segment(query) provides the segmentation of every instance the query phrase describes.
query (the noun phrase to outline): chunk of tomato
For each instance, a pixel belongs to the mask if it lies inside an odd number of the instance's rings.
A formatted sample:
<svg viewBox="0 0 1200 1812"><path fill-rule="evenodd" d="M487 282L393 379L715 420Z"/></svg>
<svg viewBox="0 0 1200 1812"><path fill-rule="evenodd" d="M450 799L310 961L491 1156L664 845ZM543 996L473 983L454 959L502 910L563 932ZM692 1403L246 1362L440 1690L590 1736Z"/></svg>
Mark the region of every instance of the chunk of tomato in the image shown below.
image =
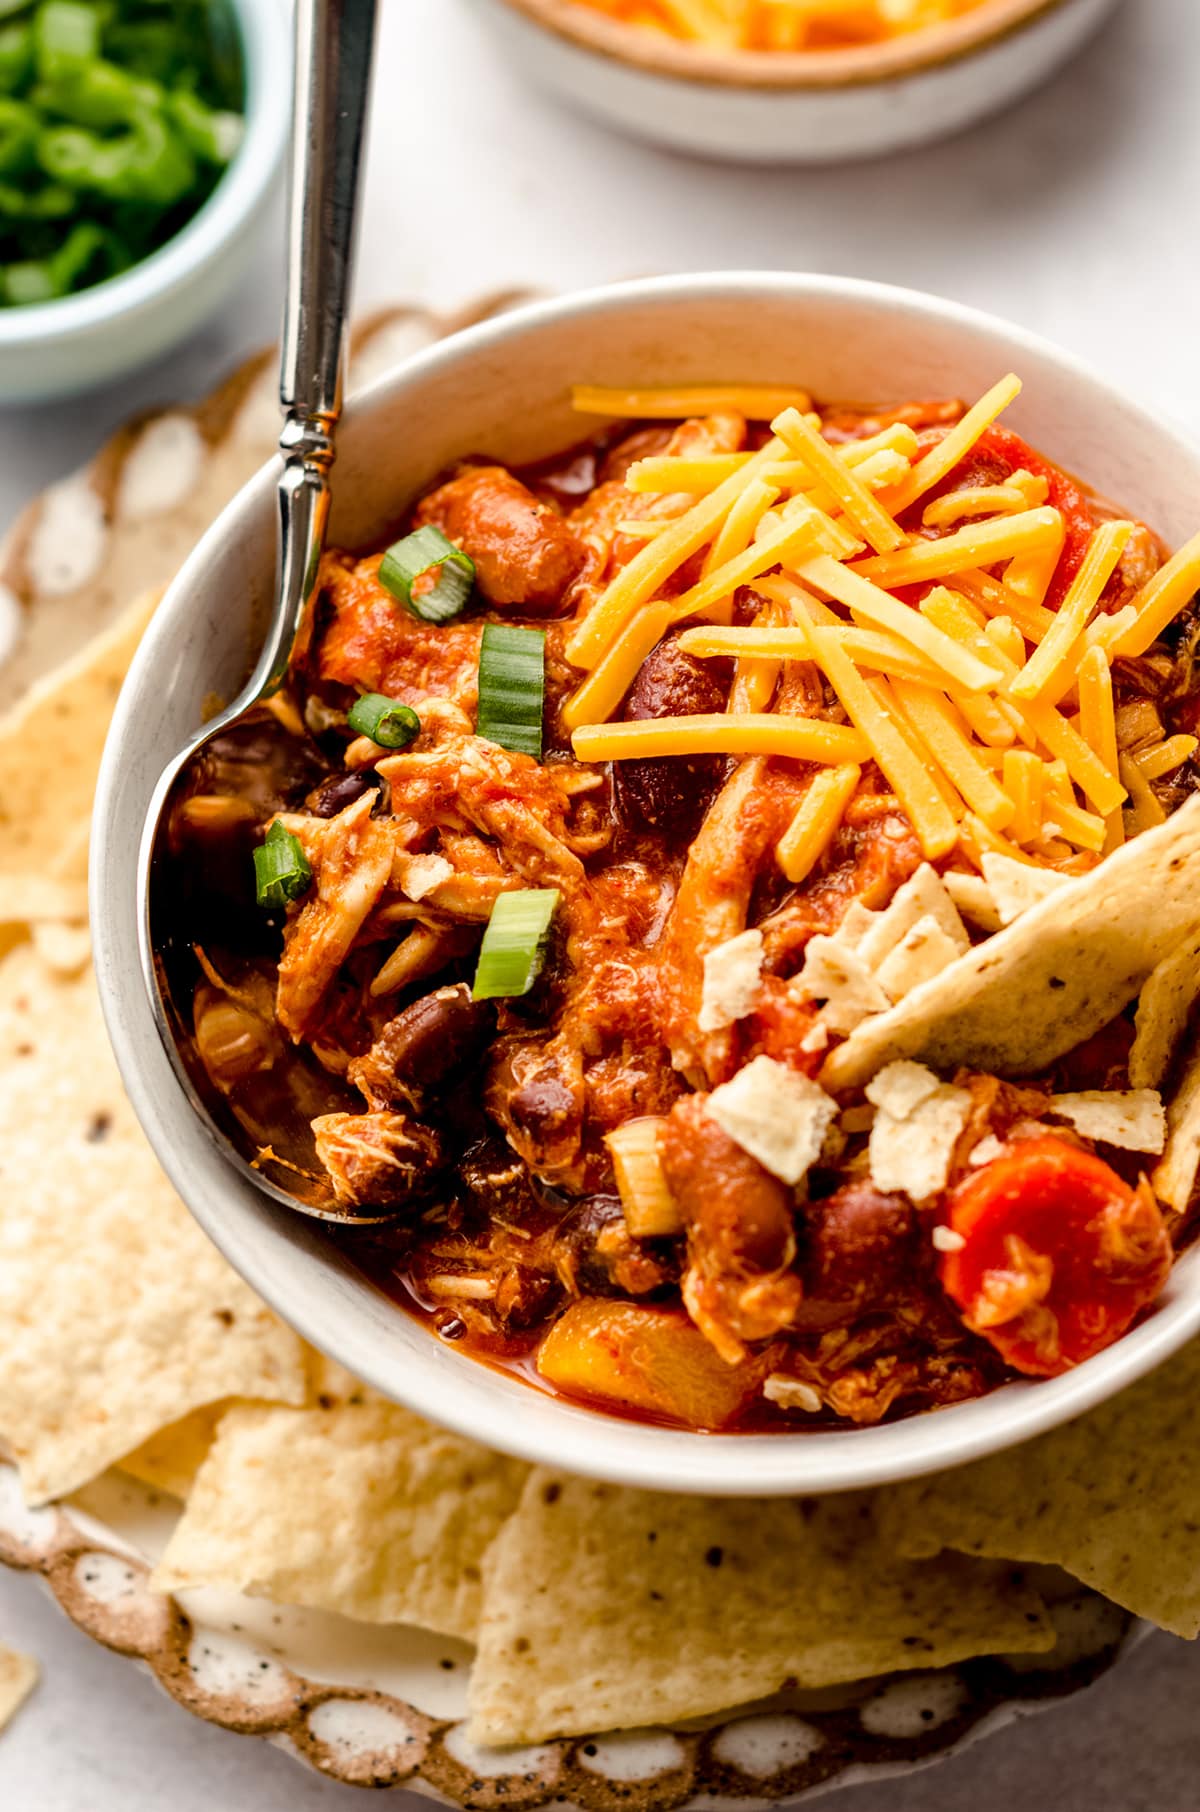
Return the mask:
<svg viewBox="0 0 1200 1812"><path fill-rule="evenodd" d="M944 1253L939 1266L943 1287L963 1312L967 1325L988 1340L1014 1369L1035 1376L1059 1376L1116 1341L1163 1286L1172 1265L1172 1247L1161 1212L1147 1188L1133 1189L1103 1160L1063 1140L1048 1137L1016 1143L958 1184L948 1199L948 1226L963 1242L960 1248Z"/></svg>
<svg viewBox="0 0 1200 1812"><path fill-rule="evenodd" d="M1067 474L1035 452L1022 438L1007 428L992 425L980 437L972 450L937 487L921 498L909 516L901 518L903 525L916 532L925 507L942 493L978 484L1003 483L1021 468L1048 481L1048 504L1062 512L1066 541L1044 604L1053 611L1059 607L1082 562L1096 523L1085 491ZM922 451L944 437L946 431L939 429L919 438Z"/></svg>

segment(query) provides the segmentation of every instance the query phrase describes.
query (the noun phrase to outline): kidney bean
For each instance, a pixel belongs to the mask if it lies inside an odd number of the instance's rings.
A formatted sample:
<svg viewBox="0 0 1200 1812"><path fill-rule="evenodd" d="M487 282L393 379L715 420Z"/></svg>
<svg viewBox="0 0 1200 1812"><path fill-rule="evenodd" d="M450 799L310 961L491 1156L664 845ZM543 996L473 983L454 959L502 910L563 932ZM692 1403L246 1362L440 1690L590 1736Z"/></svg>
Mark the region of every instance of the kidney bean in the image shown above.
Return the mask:
<svg viewBox="0 0 1200 1812"><path fill-rule="evenodd" d="M351 1083L360 1090L374 1109L394 1109L406 1104L417 1105L456 1072L479 1060L496 1024L492 1003L474 1001L467 983L442 987L411 1004L387 1024L366 1055L351 1062L348 1073Z"/></svg>
<svg viewBox="0 0 1200 1812"><path fill-rule="evenodd" d="M709 1271L741 1279L756 1272L769 1273L788 1263L794 1240L793 1192L738 1146L704 1110L704 1097L693 1094L676 1103L660 1131L659 1152L667 1186L686 1223L693 1257L702 1256Z"/></svg>
<svg viewBox="0 0 1200 1812"><path fill-rule="evenodd" d="M695 757L657 757L615 764L615 793L621 815L630 829L656 831L675 840L691 840L726 771L725 758L718 756ZM627 699L623 715L627 722L725 711L726 692L710 665L686 654L673 636L661 643L643 663Z"/></svg>
<svg viewBox="0 0 1200 1812"><path fill-rule="evenodd" d="M798 1326L821 1327L853 1322L865 1313L882 1310L911 1295L920 1282L917 1267L917 1221L914 1209L903 1197L882 1193L864 1179L848 1183L826 1199L809 1204L805 1217L804 1255L800 1266L806 1297L797 1318Z"/></svg>

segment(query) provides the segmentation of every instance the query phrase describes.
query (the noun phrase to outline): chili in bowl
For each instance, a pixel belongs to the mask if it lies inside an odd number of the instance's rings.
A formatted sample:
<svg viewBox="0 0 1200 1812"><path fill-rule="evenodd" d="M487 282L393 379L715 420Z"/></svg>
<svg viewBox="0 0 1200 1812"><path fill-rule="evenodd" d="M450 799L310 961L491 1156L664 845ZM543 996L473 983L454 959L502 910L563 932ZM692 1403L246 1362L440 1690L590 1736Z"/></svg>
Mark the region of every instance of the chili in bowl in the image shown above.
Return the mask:
<svg viewBox="0 0 1200 1812"><path fill-rule="evenodd" d="M99 972L136 1105L181 1190L258 1288L340 1359L427 1414L606 1476L732 1492L855 1484L947 1463L1059 1420L1144 1368L1191 1327L1188 999L1196 923L1192 600L1200 559L1186 536L1184 455L1160 426L1122 407L1123 448L1104 427L1109 393L1034 342L922 298L827 280L728 278L651 283L533 310L434 353L352 412L321 609L300 677L306 718L264 746L220 748L175 796L175 845L196 876L173 927L172 990L194 1026L197 1083L267 1175L279 1164L374 1226L325 1235L280 1221L163 1124L163 1093L127 1032L144 1005L117 983L105 930ZM118 710L101 816L137 809L121 754L168 731L146 681L236 572L249 613L267 581L264 504L250 494L198 553L153 634ZM401 418L429 434L393 478L377 462ZM727 336L750 312L756 351L750 370ZM897 337L908 342L911 379L896 389ZM98 898L121 883L99 850Z"/></svg>

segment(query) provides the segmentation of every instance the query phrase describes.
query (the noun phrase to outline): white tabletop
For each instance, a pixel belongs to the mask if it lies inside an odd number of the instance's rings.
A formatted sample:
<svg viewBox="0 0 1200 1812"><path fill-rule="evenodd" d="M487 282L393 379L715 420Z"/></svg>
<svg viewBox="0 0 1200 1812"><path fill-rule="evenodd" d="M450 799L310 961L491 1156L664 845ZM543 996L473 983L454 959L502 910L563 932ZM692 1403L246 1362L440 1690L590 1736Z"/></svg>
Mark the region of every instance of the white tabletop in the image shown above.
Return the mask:
<svg viewBox="0 0 1200 1812"><path fill-rule="evenodd" d="M382 0L383 30L359 281L362 303L410 298L449 308L495 287L536 285L550 289L686 268L780 267L837 271L927 288L1011 317L1070 346L1134 392L1200 428L1197 213L1200 196L1200 9L1195 0L1129 0L1104 35L1064 77L1017 109L961 140L904 158L823 172L751 171L701 164L635 147L541 100L495 62L464 0ZM320 1781L265 1745L199 1725L159 1694L150 1681L76 1632L31 1581L0 1572L0 1637L39 1656L44 1682L0 1743L0 1807L6 1812L297 1812L362 1802L361 1794ZM980 1747L934 1774L847 1794L844 1812L1010 1812L1052 1795L1059 1812L1191 1812L1199 1797L1191 1775L1200 1764L1200 1653L1160 1637L1088 1697ZM44 410L6 411L0 463L0 526L35 489L68 471L135 408L200 394L245 352L272 337L280 299L278 243L264 242L257 267L218 320L179 354L117 390Z"/></svg>

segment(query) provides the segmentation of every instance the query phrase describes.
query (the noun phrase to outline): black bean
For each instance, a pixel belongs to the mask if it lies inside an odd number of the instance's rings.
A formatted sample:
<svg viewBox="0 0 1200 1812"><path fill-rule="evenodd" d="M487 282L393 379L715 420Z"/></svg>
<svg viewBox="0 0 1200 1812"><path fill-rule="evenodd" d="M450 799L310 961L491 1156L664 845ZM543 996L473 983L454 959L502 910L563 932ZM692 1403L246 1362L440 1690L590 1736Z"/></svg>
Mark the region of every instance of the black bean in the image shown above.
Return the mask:
<svg viewBox="0 0 1200 1812"><path fill-rule="evenodd" d="M382 787L382 778L372 769L358 769L333 775L321 783L310 795L306 802L307 810L316 816L325 819L333 818L368 791Z"/></svg>

